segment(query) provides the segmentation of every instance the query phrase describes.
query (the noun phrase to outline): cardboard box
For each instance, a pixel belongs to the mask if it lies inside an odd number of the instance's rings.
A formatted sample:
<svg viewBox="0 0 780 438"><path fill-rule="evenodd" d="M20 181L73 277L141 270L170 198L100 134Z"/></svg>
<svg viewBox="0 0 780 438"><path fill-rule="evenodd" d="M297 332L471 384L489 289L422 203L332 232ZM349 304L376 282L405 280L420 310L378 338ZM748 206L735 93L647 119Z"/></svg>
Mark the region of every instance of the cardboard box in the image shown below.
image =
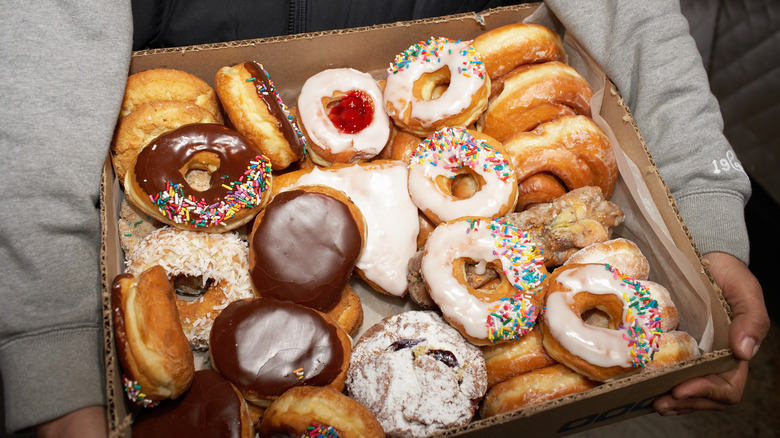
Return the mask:
<svg viewBox="0 0 780 438"><path fill-rule="evenodd" d="M618 155L621 175L613 200L626 211L626 223L615 230L615 235L629 238L637 243L650 260L652 269L651 278L669 288L681 314L681 328L692 333L707 350L701 357L663 369L634 375L605 384L585 393L569 396L509 414L473 422L465 427L447 431L446 435L483 436L522 431L535 436L561 436L652 412L652 401L682 381L698 376L724 371L735 364L728 346L729 311L727 306L702 265L700 256L677 212L673 198L658 173L627 108L613 86L579 49L575 41L566 41L571 63L586 77L597 91L594 118L612 135ZM372 73L379 80L394 56L416 42L436 35L469 40L485 31L508 23L544 19L545 9L536 5L521 5L487 11L481 14L467 14L339 31L201 46L138 52L132 58L131 73L155 67L175 68L192 73L213 84L214 75L220 67L250 60L263 62L286 102L294 104L297 91L308 77L326 68L349 67ZM110 306L110 281L123 270L123 256L119 243L117 220L122 191L108 160L102 183L102 212L103 234L102 268L108 417L111 436L129 436L134 408L126 399L121 384L121 372L114 347ZM368 313L364 329L387 308ZM364 287L365 305L371 307L371 291Z"/></svg>

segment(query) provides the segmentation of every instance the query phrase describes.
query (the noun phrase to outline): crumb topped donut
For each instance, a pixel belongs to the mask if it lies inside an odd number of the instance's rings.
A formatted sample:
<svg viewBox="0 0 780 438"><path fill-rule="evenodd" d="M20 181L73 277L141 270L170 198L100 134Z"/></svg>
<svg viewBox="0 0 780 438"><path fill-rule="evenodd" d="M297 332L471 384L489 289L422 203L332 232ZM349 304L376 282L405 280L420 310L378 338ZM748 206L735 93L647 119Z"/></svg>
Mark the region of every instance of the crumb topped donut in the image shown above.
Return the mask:
<svg viewBox="0 0 780 438"><path fill-rule="evenodd" d="M269 161L239 133L222 125L210 124L189 124L168 132L158 137L138 154L133 165L127 172L124 187L131 202L156 220L178 228L193 229L210 232L222 232L234 229L248 222L268 200L270 194L271 170ZM206 171L210 174L210 186L203 190L194 189L187 179L188 173L195 170Z"/></svg>
<svg viewBox="0 0 780 438"><path fill-rule="evenodd" d="M445 127L434 133L422 142L411 157L409 175L409 190L412 200L429 219L436 224L468 216L499 217L514 210L517 200L517 184L512 167L502 145L489 136L462 128ZM473 193L467 193L459 196L455 183L461 178L468 178L474 182Z"/></svg>
<svg viewBox="0 0 780 438"><path fill-rule="evenodd" d="M307 79L301 89L297 105L297 116L303 131L309 141L311 159L316 163L327 166L334 162L345 163L368 160L380 153L387 143L390 136L390 120L383 107L383 93L379 85L371 75L349 68L327 69Z"/></svg>
<svg viewBox="0 0 780 438"><path fill-rule="evenodd" d="M377 417L388 437L425 436L450 427L465 425L472 419L477 405L486 392L486 373L481 352L468 342L436 313L428 311L410 311L385 318L365 332L355 345L347 380L347 394L366 406Z"/></svg>
<svg viewBox="0 0 780 438"><path fill-rule="evenodd" d="M428 237L421 263L421 273L432 300L438 305L446 319L472 343L482 345L519 338L526 334L534 325L541 309L541 296L538 292L547 273L541 251L525 232L501 221L482 218L466 218L441 224ZM476 289L465 279L468 264L476 264L478 270L484 272L491 269L498 273L500 280Z"/></svg>
<svg viewBox="0 0 780 438"><path fill-rule="evenodd" d="M476 120L485 109L490 89L490 81L479 55L474 49L470 41L455 41L441 37L417 43L396 56L388 71L384 93L384 102L386 111L399 127L414 134L424 137L445 126L467 126Z"/></svg>

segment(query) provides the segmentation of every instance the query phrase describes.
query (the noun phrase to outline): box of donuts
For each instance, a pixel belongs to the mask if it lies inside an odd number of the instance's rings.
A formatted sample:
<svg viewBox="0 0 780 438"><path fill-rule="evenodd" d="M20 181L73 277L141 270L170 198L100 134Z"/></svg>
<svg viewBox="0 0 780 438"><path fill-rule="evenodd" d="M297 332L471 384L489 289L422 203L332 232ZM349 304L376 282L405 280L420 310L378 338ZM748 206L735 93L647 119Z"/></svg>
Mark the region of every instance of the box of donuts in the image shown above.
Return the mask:
<svg viewBox="0 0 780 438"><path fill-rule="evenodd" d="M614 85L541 4L496 8L482 12L329 32L134 53L121 113L105 166L101 194L103 233L102 269L108 417L111 436L299 436L356 437L481 436L522 431L539 436L562 436L653 412L652 401L684 380L726 369L734 364L727 338L730 311L709 276L629 112Z"/></svg>

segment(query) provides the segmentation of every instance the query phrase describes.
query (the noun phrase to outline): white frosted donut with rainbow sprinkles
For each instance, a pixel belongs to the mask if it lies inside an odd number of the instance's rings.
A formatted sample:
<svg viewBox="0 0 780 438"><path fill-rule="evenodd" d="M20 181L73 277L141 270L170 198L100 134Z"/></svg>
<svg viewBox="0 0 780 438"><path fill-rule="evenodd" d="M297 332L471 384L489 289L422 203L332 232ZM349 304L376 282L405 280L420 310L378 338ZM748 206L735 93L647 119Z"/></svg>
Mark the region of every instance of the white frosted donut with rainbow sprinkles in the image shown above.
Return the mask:
<svg viewBox="0 0 780 438"><path fill-rule="evenodd" d="M572 264L557 268L549 278L542 327L544 349L552 358L594 381L604 381L626 373L637 367L644 367L653 357L658 348L659 337L662 331L657 302L652 296L649 290L638 281L624 275L612 266L604 264ZM607 328L586 324L582 319L582 314L594 309L604 312L610 320Z"/></svg>
<svg viewBox="0 0 780 438"><path fill-rule="evenodd" d="M441 37L417 43L398 55L389 67L384 94L385 110L400 128L423 137L444 126L467 126L476 120L486 108L490 90L490 81L479 55L474 49L471 41L455 41Z"/></svg>
<svg viewBox="0 0 780 438"><path fill-rule="evenodd" d="M433 223L444 222L468 216L476 216L492 218L502 216L514 210L518 197L517 183L514 171L501 144L493 138L479 132L460 128L445 127L434 133L420 144L411 157L409 176L409 192L412 200ZM474 187L465 194L455 193L453 185L458 177L470 177Z"/></svg>
<svg viewBox="0 0 780 438"><path fill-rule="evenodd" d="M525 335L534 326L541 307L540 287L547 274L541 249L529 239L528 234L499 219L493 219L472 217L439 224L428 238L421 263L421 272L431 297L439 307L447 321L457 329L474 345L483 345L516 339ZM466 268L468 264L476 265L477 273L494 268L501 278L500 283L476 288L469 284L466 278Z"/></svg>

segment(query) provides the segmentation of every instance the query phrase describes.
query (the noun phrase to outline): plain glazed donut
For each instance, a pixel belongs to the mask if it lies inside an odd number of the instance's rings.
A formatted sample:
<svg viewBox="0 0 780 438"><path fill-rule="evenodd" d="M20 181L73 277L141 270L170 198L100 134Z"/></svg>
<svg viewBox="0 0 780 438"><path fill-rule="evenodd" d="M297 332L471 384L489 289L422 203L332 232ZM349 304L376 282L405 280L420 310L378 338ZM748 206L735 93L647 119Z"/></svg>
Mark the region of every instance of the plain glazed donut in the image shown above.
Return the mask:
<svg viewBox="0 0 780 438"><path fill-rule="evenodd" d="M501 144L489 136L462 128L445 127L434 133L421 143L411 158L409 169L409 192L412 200L425 215L435 224L469 216L477 216L493 218L502 216L514 209L517 201L517 183L514 176L514 171ZM464 197L459 196L452 183L460 178L468 178L475 182L474 193Z"/></svg>
<svg viewBox="0 0 780 438"><path fill-rule="evenodd" d="M153 409L145 409L138 413L132 425L132 438L168 438L176 436L200 437L255 438L255 432L248 405L236 388L227 380L212 369L204 369L196 372L190 388L183 396L176 400L166 400Z"/></svg>
<svg viewBox="0 0 780 438"><path fill-rule="evenodd" d="M182 277L199 280L202 286L208 290L196 299L175 298L180 320L192 348L201 350L208 346L208 336L214 319L221 310L234 300L253 297L253 293L248 268L246 243L235 233L202 233L165 227L153 232L142 241L127 259L127 272L132 274L142 272L152 266L161 264L170 279Z"/></svg>
<svg viewBox="0 0 780 438"><path fill-rule="evenodd" d="M432 38L418 43L398 55L389 68L384 93L384 102L387 113L401 129L425 137L445 126L467 126L474 122L485 109L490 90L490 81L478 54L474 49L470 41L453 41L446 38Z"/></svg>
<svg viewBox="0 0 780 438"><path fill-rule="evenodd" d="M593 92L586 80L574 68L559 62L549 62L520 67L510 75L504 78L501 90L494 90L486 110L477 121L477 129L495 138L503 143L518 133L532 130L541 123L553 120L564 115L578 114L591 117L590 102Z"/></svg>
<svg viewBox="0 0 780 438"><path fill-rule="evenodd" d="M278 435L300 437L377 438L383 438L385 434L379 422L365 406L340 392L329 388L310 386L300 386L289 389L273 402L265 411L258 427L260 436L269 437Z"/></svg>
<svg viewBox="0 0 780 438"><path fill-rule="evenodd" d="M554 359L592 380L602 382L644 366L651 360L658 347L658 338L662 332L657 303L646 288L607 265L592 264L580 265L573 264L557 268L548 280L545 310L542 320L543 344L547 353ZM605 328L586 324L582 319L582 315L591 309L597 309L609 316L609 326Z"/></svg>
<svg viewBox="0 0 780 438"><path fill-rule="evenodd" d="M218 123L222 123L223 119L220 104L214 89L201 79L189 73L174 69L156 68L134 73L128 77L120 113L120 119L128 115L141 105L156 101L176 101L193 103L203 108L211 113Z"/></svg>
<svg viewBox="0 0 780 438"><path fill-rule="evenodd" d="M235 385L249 402L258 406L265 407L290 388L297 386L320 386L343 390L350 359L352 341L348 334L331 318L313 309L293 303L257 298L236 301L227 306L216 318L210 335L209 350L212 367Z"/></svg>
<svg viewBox="0 0 780 438"><path fill-rule="evenodd" d="M541 309L541 296L536 296L547 273L540 250L528 237L527 233L501 221L482 218L465 218L438 225L429 237L421 263L421 273L431 298L439 307L445 318L471 342L477 345L483 345L520 338L532 328ZM478 288L473 287L465 278L468 264L477 264L477 272L492 269L499 274L501 281Z"/></svg>
<svg viewBox="0 0 780 438"><path fill-rule="evenodd" d="M253 62L246 62L231 66L222 67L215 76L215 89L234 127L268 157L274 170L286 169L289 165L300 160L306 152L306 141L276 89L269 75L260 63Z"/></svg>
<svg viewBox="0 0 780 438"><path fill-rule="evenodd" d="M577 251L562 264L586 264L590 263L607 264L613 266L626 276L639 280L644 280L648 279L650 270L649 262L635 243L625 238L618 238L601 242L597 242L587 246Z"/></svg>
<svg viewBox="0 0 780 438"><path fill-rule="evenodd" d="M248 222L268 201L272 176L269 160L234 130L221 125L211 124L189 124L168 132L158 137L138 154L133 166L127 172L124 186L128 197L133 204L156 220L178 228L193 229L210 232L222 232L234 229ZM194 189L187 180L187 174L193 170L207 171L210 175L210 186L204 190Z"/></svg>
<svg viewBox="0 0 780 438"><path fill-rule="evenodd" d="M194 358L187 339L181 327L175 301L175 294L163 268L159 266L154 266L135 275L121 274L114 279L112 286L113 329L117 351L122 367L126 395L131 401L142 406L152 406L162 400L177 398L189 387L194 375Z"/></svg>
<svg viewBox="0 0 780 438"><path fill-rule="evenodd" d="M507 74L520 65L553 61L559 61L566 63L567 57L561 39L557 33L542 25L525 23L514 23L496 28L481 34L473 40L473 46L480 55L491 80Z"/></svg>
<svg viewBox="0 0 780 438"><path fill-rule="evenodd" d="M338 68L323 71L307 79L301 89L297 103L297 115L302 131L308 140L310 156L315 163L326 166L335 162L342 163L349 163L368 160L380 153L387 143L390 136L390 120L384 110L382 89L371 75L349 68Z"/></svg>
<svg viewBox="0 0 780 438"><path fill-rule="evenodd" d="M564 396L584 392L596 387L598 383L592 381L561 364L554 364L512 378L496 385L489 389L485 397L480 413L482 418L487 418L560 398Z"/></svg>
<svg viewBox="0 0 780 438"><path fill-rule="evenodd" d="M376 416L388 437L413 437L426 436L445 429L464 425L471 421L486 390L486 374L483 359L479 349L469 343L437 313L429 311L409 311L385 318L367 330L355 344L346 384L347 394L364 405Z"/></svg>
<svg viewBox="0 0 780 438"><path fill-rule="evenodd" d="M616 158L608 137L600 127L587 116L564 116L553 121L542 124L532 131L518 134L503 144L516 171L519 190L517 210L521 211L534 203L551 201L560 193L587 186L595 186L601 189L606 200L612 196L618 177L618 170ZM534 180L541 175L546 175L549 183L560 185L553 195L545 195L547 191L537 192Z"/></svg>
<svg viewBox="0 0 780 438"><path fill-rule="evenodd" d="M532 329L519 339L487 346L481 347L485 360L488 379L488 388L516 376L541 368L557 363L544 351L540 329Z"/></svg>

